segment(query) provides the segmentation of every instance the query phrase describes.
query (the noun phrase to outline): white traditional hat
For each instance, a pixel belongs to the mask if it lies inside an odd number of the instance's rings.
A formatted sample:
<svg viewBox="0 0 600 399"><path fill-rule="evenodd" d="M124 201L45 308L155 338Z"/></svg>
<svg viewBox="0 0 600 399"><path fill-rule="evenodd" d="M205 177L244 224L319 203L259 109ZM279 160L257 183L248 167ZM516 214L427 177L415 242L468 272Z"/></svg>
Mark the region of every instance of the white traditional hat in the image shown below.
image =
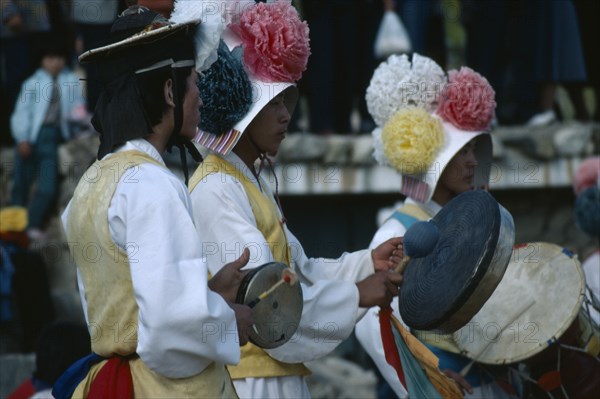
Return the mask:
<svg viewBox="0 0 600 399"><path fill-rule="evenodd" d="M574 210L574 216L576 225L584 232L590 236L596 238L600 236L600 157L595 156L585 159L579 166L573 178L573 188L576 196Z"/></svg>
<svg viewBox="0 0 600 399"><path fill-rule="evenodd" d="M485 78L468 68L463 68L459 71L450 71L447 78L442 68L429 58L414 54L411 62L406 55L392 55L376 69L366 93L367 106L377 125L373 132L374 144L374 156L379 164L394 167L402 176L401 193L420 202L426 202L431 199L442 173L450 161L464 145L476 137L480 137L474 153L479 164L475 167L474 187L488 184L492 157L492 145L489 132L495 109L494 92Z"/></svg>
<svg viewBox="0 0 600 399"><path fill-rule="evenodd" d="M238 21L231 22L222 36L234 55L240 47L242 51L240 58L252 88L249 110L232 125L217 131L208 130L201 121L200 129L194 141L205 147L225 155L233 149L248 126L260 111L274 98L284 91L288 91L284 100L290 114L297 103L298 95L295 82L300 79L307 63L310 53L307 23L300 20L298 13L292 6L290 0L280 0L271 2L255 4L244 9ZM218 117L218 113L227 112L234 114L235 110L212 109L206 105L205 96L217 95L214 90L201 90L201 95L205 104L202 113ZM232 102L237 102L239 94L236 90L221 91L221 95L231 96ZM200 85L212 85L216 82L201 79ZM225 74L219 74L225 85L228 78Z"/></svg>

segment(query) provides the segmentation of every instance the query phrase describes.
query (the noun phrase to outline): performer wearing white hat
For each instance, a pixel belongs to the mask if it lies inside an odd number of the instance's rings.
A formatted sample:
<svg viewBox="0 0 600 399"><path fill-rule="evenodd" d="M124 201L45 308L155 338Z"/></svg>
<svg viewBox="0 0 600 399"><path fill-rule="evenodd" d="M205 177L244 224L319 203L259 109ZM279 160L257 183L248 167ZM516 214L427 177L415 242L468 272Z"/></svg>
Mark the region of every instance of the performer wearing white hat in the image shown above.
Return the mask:
<svg viewBox="0 0 600 399"><path fill-rule="evenodd" d="M593 238L600 239L600 156L596 156L585 159L579 166L573 178L573 187L576 198L574 209L574 217L576 224L584 233ZM586 278L587 287L586 294L586 306L589 312L589 318L595 323L596 328L595 332L599 335L597 339L600 341L600 291L600 245L597 240L597 245L590 254L583 258L582 265Z"/></svg>
<svg viewBox="0 0 600 399"><path fill-rule="evenodd" d="M79 60L96 64L104 85L92 121L100 136L98 159L83 176L63 216L63 222L77 269L81 298L92 341L92 355L74 364L53 387L55 397L121 398L138 397L235 397L235 391L224 365L238 363L240 356L239 343L246 340L245 331L252 323L250 308L232 303L244 274L238 270L247 262L247 256L227 266L209 282L207 266L196 243L190 199L185 185L166 167L161 155L172 145L180 145L181 152L196 132L201 104L198 91L193 36L200 21L173 23L144 7L131 6L114 22L111 32L111 44L86 52Z"/></svg>
<svg viewBox="0 0 600 399"><path fill-rule="evenodd" d="M388 241L371 251L366 250L345 254L338 259L308 258L298 240L289 230L277 197L277 188L273 191L260 172L268 157L275 154L286 134L291 113L297 101L298 93L295 83L304 71L309 54L307 25L301 21L288 0L269 3L260 3L245 10L238 22L234 22L224 37L233 52L227 57L229 50L224 46L220 49L224 53L200 82L202 96L205 106L197 142L211 151L189 181L199 242L204 248L210 270L214 273L220 269L222 260L240 253L243 248L250 248L250 269L274 261L285 263L296 272L302 285L303 309L297 332L293 339L275 349L263 349L250 343L242 347L242 359L239 366L229 367L238 395L245 398L310 397L304 377L311 372L302 364L326 355L349 335L361 313L360 308L389 303L398 292L399 274L386 271L400 260L399 239ZM258 159L261 163L257 170L255 163Z"/></svg>
<svg viewBox="0 0 600 399"><path fill-rule="evenodd" d="M407 199L383 224L376 233L371 243L371 248L391 237L403 236L415 221L431 219L454 197L465 191L487 187L491 167L492 145L489 133L495 107L494 92L485 78L465 66L458 71L450 71L447 78L442 68L431 59L414 54L411 61L406 55L393 55L377 68L366 93L367 105L378 126L374 132L374 156L379 163L396 169L402 176L400 191ZM439 368L458 381L469 397L504 397L508 396L491 378L476 367L464 379L458 373L470 361L458 355L459 350L448 335L415 333L439 358ZM356 336L375 363L384 378L399 398L407 397L411 391L401 384L397 371L386 360L380 329L378 309L372 308L356 326ZM400 320L398 302L392 304L393 314Z"/></svg>

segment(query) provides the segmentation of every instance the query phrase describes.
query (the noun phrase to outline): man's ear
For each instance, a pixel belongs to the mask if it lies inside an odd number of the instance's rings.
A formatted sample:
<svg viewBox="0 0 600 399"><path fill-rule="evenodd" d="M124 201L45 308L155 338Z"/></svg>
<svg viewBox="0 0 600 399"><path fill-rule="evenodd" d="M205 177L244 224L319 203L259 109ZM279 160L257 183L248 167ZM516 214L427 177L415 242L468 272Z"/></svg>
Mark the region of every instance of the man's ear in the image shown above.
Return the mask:
<svg viewBox="0 0 600 399"><path fill-rule="evenodd" d="M163 91L165 102L167 105L173 108L175 107L173 92L173 81L170 77L164 84L164 89Z"/></svg>

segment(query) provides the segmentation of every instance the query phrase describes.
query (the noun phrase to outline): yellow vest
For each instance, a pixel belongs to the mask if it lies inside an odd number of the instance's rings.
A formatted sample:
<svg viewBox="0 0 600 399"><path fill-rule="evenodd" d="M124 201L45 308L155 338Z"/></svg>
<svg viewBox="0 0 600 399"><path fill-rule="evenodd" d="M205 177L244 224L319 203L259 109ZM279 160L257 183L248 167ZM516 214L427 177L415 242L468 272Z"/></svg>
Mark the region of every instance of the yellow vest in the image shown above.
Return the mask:
<svg viewBox="0 0 600 399"><path fill-rule="evenodd" d="M263 235L273 255L275 261L281 262L290 265L291 254L284 228L280 221L275 204L270 200L236 167L222 158L210 153L189 180L189 189L191 193L201 181L209 175L217 172L224 173L240 181L248 197L258 228ZM248 343L241 348L241 360L238 366L227 366L232 379L277 377L284 376L309 375L310 371L301 363L296 364L284 363L272 358L262 349L251 343Z"/></svg>
<svg viewBox="0 0 600 399"><path fill-rule="evenodd" d="M413 330L414 335L420 340L428 344L453 353L460 353L460 350L456 344L452 334L443 334L436 332ZM430 215L417 205L408 203L400 207L397 211L413 217L419 220L427 220L433 216Z"/></svg>
<svg viewBox="0 0 600 399"><path fill-rule="evenodd" d="M135 299L127 255L111 240L108 222L108 210L119 181L129 168L145 163L161 164L143 152L127 151L115 154L104 160L95 162L86 172L76 188L70 207L67 228L70 249L84 282L87 306L88 326L92 343L92 351L103 357L134 355L137 347L138 307ZM160 375L149 369L140 358L134 356L130 362L135 397L148 398L236 397L235 391L224 365L213 363L201 373L185 379L171 379ZM90 386L97 373L107 361L103 361L93 367L74 393L73 398L86 397Z"/></svg>

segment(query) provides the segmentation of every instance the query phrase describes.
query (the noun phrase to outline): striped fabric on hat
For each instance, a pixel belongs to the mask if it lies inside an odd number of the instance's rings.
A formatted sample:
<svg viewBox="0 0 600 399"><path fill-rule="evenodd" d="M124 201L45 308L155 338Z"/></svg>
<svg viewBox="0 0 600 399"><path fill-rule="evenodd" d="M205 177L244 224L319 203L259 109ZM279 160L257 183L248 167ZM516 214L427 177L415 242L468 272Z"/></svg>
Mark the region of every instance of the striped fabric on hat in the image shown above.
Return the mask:
<svg viewBox="0 0 600 399"><path fill-rule="evenodd" d="M192 141L220 154L224 155L230 152L237 142L242 133L238 130L232 129L228 132L221 135L217 135L204 131L200 130Z"/></svg>
<svg viewBox="0 0 600 399"><path fill-rule="evenodd" d="M402 184L400 192L408 197L413 199L422 203L426 202L428 199L429 189L428 184L414 177L406 175L402 175Z"/></svg>

